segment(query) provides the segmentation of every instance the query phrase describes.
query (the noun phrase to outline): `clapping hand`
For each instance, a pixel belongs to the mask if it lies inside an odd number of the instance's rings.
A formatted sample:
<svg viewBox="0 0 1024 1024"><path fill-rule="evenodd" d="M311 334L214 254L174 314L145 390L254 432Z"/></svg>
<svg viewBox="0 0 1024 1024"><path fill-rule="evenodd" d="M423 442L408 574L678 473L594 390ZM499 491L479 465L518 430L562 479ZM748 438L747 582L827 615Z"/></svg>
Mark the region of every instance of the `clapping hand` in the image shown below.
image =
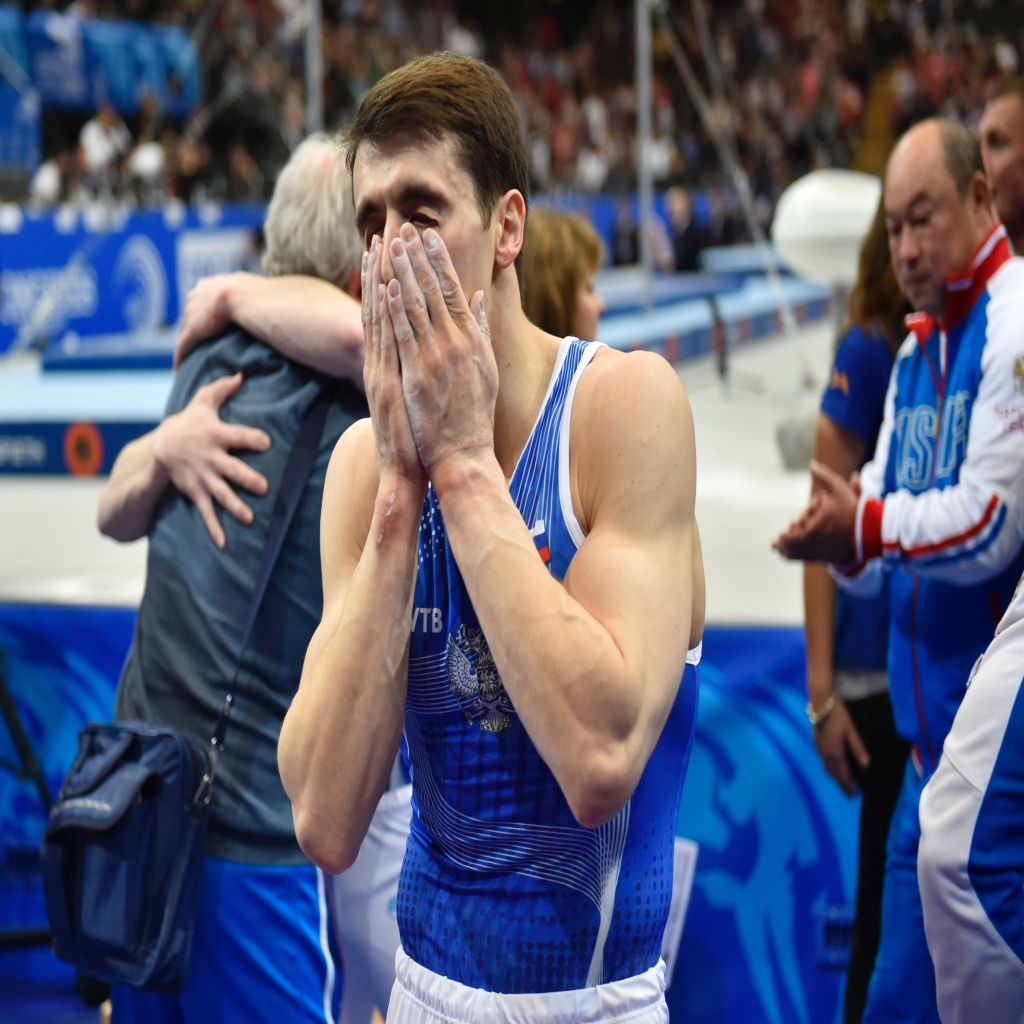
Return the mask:
<svg viewBox="0 0 1024 1024"><path fill-rule="evenodd" d="M854 557L854 530L860 493L859 479L856 474L848 481L826 466L812 461L810 465L813 487L811 500L796 521L774 541L773 546L786 558L807 561L822 561L842 565L849 563Z"/></svg>

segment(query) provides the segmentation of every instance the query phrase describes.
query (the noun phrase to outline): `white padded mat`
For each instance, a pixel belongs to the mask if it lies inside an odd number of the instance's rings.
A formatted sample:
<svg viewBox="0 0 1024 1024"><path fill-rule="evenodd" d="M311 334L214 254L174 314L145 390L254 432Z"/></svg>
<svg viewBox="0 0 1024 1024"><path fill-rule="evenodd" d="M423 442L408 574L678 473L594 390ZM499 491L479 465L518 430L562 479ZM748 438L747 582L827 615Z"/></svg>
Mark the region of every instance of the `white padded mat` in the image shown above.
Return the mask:
<svg viewBox="0 0 1024 1024"><path fill-rule="evenodd" d="M830 366L832 326L824 323L801 329L793 339L776 338L739 350L732 359L733 384L723 388L709 358L685 364L680 370L694 409L698 457L697 514L703 545L708 597L707 620L715 624L795 625L803 622L800 567L784 563L769 547L771 540L800 510L809 490L808 473L786 471L776 448L775 428L782 419L814 410ZM133 606L140 600L144 581L146 541L123 546L100 536L95 526L96 500L104 482L63 477L0 476L0 601L30 601ZM127 375L121 382L133 384L119 396L126 405L163 402L162 396L144 393L151 387L166 388L167 382ZM110 382L102 380L93 401L98 405L108 400Z"/></svg>

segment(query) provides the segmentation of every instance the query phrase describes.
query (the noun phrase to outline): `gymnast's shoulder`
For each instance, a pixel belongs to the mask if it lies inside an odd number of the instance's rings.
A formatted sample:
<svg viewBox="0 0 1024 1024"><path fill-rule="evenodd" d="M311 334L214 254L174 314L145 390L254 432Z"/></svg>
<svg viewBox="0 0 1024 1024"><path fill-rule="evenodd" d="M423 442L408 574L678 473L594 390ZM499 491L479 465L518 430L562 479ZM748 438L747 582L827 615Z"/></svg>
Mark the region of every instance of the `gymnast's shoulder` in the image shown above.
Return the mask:
<svg viewBox="0 0 1024 1024"><path fill-rule="evenodd" d="M673 366L660 355L649 352L622 352L602 347L579 380L571 414L570 453L571 482L585 519L590 519L598 504L612 496L630 504L665 501L677 507L693 508L696 466L693 420L688 396Z"/></svg>

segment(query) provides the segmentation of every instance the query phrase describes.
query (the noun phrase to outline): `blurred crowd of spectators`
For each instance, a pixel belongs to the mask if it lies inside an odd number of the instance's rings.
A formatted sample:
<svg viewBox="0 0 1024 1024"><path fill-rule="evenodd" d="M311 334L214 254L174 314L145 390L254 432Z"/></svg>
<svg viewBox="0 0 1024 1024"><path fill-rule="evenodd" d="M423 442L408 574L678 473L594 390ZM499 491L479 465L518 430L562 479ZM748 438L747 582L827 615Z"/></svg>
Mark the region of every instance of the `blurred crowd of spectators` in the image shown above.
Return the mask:
<svg viewBox="0 0 1024 1024"><path fill-rule="evenodd" d="M892 97L891 114L894 131L898 134L920 119L937 114L946 114L960 119L975 130L988 97L1000 80L1018 73L1024 38L1024 31L1005 31L993 36L982 34L973 22L942 24L931 31L922 18L912 18L908 27L909 53L897 60L891 81Z"/></svg>
<svg viewBox="0 0 1024 1024"><path fill-rule="evenodd" d="M889 111L895 131L924 115L941 109L974 120L998 77L1016 71L1021 37L980 32L971 21L948 21L938 3L895 0L705 0L711 44L726 90L716 98L689 3L672 5L679 34L712 101L714 117L735 145L751 181L759 220L768 224L778 195L792 179L814 168L848 165L858 149L870 85L878 70L894 68ZM68 10L87 16L175 21L193 33L202 55L205 99L185 123L170 123L150 104L128 125L108 106L82 126L51 116L45 127L47 159L32 183L34 202L49 203L111 192L145 204L173 195L187 201L265 199L290 152L305 134L303 0L76 0ZM527 33L503 33L462 16L474 7L445 0L324 0L325 123L332 127L351 118L365 93L383 74L418 54L444 48L490 59L506 78L520 103L527 134L534 189L551 194L633 191L636 149L632 4L624 0L592 6L592 14L567 28L561 5L540 5ZM702 244L741 241L749 234L738 203L660 37L655 35L654 170L660 188L674 188L666 208L673 236L665 244L684 265ZM623 262L636 253L625 207L612 258Z"/></svg>

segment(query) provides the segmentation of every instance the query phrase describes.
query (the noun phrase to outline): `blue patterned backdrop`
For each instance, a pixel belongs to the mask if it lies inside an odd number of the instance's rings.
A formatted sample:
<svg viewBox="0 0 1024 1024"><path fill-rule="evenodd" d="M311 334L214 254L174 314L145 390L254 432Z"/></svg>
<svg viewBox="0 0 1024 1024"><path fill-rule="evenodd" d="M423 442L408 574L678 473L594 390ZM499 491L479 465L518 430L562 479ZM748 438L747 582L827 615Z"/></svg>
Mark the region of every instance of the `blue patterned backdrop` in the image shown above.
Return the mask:
<svg viewBox="0 0 1024 1024"><path fill-rule="evenodd" d="M845 797L820 766L805 713L803 632L798 629L716 629L706 631L697 730L676 832L701 844L694 887L668 999L673 1018L697 1024L832 1024L841 1020L842 973L833 961L844 962L844 951L825 942L825 922L847 917L855 900L858 802Z"/></svg>
<svg viewBox="0 0 1024 1024"><path fill-rule="evenodd" d="M842 919L855 898L857 801L846 799L819 766L804 712L804 647L800 629L708 629L705 637L697 733L679 817L679 834L698 841L701 846L690 907L668 999L673 1020L704 1024L832 1024L841 1020L842 974L829 962L843 957L824 937L827 922ZM126 610L0 605L0 640L4 671L54 792L77 749L76 732L86 721L110 719L116 682L131 636L135 613ZM37 878L22 868L41 838L44 816L33 787L0 772L0 928L45 923ZM70 975L46 953L0 954L0 976L67 982ZM0 724L0 759L16 757L5 729Z"/></svg>
<svg viewBox="0 0 1024 1024"><path fill-rule="evenodd" d="M56 794L77 749L77 731L88 721L111 720L116 682L131 638L135 615L131 610L0 604L0 667L15 698L23 724L41 762L52 793ZM39 875L31 870L33 853L38 850L46 818L34 786L0 770L0 929L46 924ZM38 951L29 953L0 953L0 984L4 977L69 983L72 973L48 954ZM17 756L6 728L0 720L0 760L17 762Z"/></svg>

